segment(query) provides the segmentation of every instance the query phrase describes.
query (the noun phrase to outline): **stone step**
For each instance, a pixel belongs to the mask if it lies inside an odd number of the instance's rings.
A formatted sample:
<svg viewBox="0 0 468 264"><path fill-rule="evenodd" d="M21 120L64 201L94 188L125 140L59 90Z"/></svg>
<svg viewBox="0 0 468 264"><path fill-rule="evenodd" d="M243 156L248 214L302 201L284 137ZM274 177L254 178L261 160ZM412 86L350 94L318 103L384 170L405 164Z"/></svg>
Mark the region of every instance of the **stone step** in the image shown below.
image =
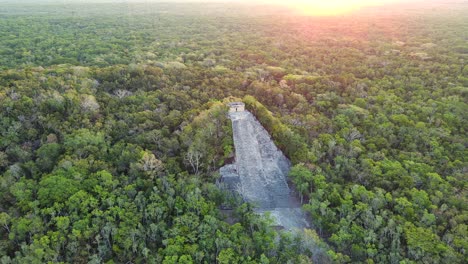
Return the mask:
<svg viewBox="0 0 468 264"><path fill-rule="evenodd" d="M231 188L235 184L235 190L247 201L252 203L258 212L273 212L276 216L277 225L285 225L285 229L293 226L300 227L304 227L304 219L299 208L299 212L295 211L300 206L298 201L292 194L287 182L287 177L291 165L289 161L275 145L267 131L261 125L251 113L245 112L233 112L229 114L232 121L235 152L235 163L224 167L220 169L221 176L225 178L225 182L230 184Z"/></svg>

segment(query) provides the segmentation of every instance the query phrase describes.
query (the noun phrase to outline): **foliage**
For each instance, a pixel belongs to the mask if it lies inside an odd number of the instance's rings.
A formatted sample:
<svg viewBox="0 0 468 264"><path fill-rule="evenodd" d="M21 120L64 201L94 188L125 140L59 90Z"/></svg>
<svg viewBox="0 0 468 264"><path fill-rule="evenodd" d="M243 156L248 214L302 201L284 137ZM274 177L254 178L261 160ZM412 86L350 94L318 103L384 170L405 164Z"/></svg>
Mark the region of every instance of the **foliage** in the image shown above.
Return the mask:
<svg viewBox="0 0 468 264"><path fill-rule="evenodd" d="M277 118L275 118L269 110L255 99L254 97L250 96L246 96L244 99L244 103L246 104L246 108L251 111L258 119L276 141L276 143L284 152L294 163L300 162L308 160L308 153L307 146L303 139L292 131Z"/></svg>
<svg viewBox="0 0 468 264"><path fill-rule="evenodd" d="M153 3L92 4L88 3L25 5L9 2L1 6L0 42L0 263L102 263L360 263L467 263L467 176L467 53L466 34L468 27L465 5L431 10L390 9L334 18L296 17L283 10L235 6ZM224 99L232 96L241 98L271 134L277 144L293 162L290 179L301 198L315 228L298 234L275 231L268 219L258 217L248 204L239 205L231 220L218 211L225 197L216 187L217 170L233 153L232 137Z"/></svg>

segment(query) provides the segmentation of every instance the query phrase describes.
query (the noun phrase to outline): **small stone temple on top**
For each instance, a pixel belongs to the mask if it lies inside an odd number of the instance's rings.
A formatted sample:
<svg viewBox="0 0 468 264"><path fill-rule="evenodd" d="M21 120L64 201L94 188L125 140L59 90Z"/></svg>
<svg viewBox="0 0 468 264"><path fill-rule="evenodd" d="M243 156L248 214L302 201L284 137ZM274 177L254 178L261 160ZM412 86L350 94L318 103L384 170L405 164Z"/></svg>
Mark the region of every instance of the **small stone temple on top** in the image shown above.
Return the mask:
<svg viewBox="0 0 468 264"><path fill-rule="evenodd" d="M245 104L242 102L230 102L229 104L228 102L229 109L230 107L229 111L232 112L243 112L245 109Z"/></svg>

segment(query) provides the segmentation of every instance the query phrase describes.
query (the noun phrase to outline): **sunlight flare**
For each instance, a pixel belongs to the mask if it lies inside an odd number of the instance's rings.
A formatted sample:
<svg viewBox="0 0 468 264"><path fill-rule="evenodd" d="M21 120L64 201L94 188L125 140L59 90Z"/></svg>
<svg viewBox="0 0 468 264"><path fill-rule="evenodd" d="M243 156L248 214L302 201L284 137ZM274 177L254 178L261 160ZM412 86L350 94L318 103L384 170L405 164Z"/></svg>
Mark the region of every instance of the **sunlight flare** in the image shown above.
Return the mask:
<svg viewBox="0 0 468 264"><path fill-rule="evenodd" d="M287 6L295 10L303 15L314 16L333 16L340 15L356 11L362 8L372 6L380 5L393 2L397 2L390 0L330 0L326 1L318 0L298 0L287 3L283 3Z"/></svg>

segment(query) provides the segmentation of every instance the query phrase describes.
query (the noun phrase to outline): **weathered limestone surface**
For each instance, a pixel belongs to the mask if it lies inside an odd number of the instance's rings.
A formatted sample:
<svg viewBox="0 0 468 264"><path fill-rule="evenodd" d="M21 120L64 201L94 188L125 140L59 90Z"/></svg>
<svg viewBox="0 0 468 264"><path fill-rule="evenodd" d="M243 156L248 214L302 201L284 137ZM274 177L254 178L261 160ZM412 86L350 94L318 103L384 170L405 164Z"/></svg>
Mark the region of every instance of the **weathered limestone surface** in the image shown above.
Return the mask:
<svg viewBox="0 0 468 264"><path fill-rule="evenodd" d="M227 165L220 169L222 180L228 189L236 191L247 201L254 204L257 212L261 214L269 212L278 226L282 226L287 229L308 227L307 222L296 198L292 195L287 183L286 177L290 169L290 162L279 149L275 146L268 133L250 112L244 111L242 112L233 112L229 113L233 127L234 144L236 153L236 159L234 164Z"/></svg>

